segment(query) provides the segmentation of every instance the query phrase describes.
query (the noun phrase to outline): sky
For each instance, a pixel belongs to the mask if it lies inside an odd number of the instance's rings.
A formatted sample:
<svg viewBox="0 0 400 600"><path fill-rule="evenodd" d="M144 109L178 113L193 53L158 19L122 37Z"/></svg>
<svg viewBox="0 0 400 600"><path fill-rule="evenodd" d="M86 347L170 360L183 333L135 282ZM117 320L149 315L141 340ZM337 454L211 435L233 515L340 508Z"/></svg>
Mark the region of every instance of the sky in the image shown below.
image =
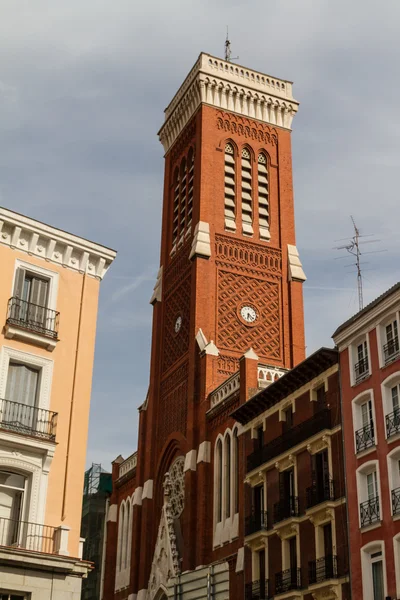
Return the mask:
<svg viewBox="0 0 400 600"><path fill-rule="evenodd" d="M363 257L365 304L399 280L398 268L400 207L397 180L400 165L399 60L400 3L396 0L240 0L179 0L138 2L133 0L0 0L0 205L25 214L118 250L118 256L101 285L87 463L101 463L106 469L118 454L128 457L137 447L138 406L144 401L148 385L152 308L149 303L158 268L163 174L163 149L156 134L163 121L163 111L201 52L223 56L227 24L234 54L244 66L294 81L294 95L301 105L293 123L293 156L297 244L308 280L304 286L307 355L323 345L332 346L331 334L339 324L357 311L357 285L352 260L333 248L352 236L352 214L362 234L372 234L376 243L365 245L365 251L383 250Z"/></svg>

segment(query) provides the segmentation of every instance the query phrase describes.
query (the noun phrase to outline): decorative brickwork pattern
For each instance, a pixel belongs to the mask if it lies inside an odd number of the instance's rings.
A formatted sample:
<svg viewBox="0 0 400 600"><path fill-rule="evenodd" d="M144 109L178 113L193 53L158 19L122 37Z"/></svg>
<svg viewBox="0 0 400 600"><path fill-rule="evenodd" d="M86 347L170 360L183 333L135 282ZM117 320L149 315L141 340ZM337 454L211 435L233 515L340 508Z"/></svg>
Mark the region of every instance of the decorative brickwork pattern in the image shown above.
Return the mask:
<svg viewBox="0 0 400 600"><path fill-rule="evenodd" d="M165 271L163 283L166 297L170 292L170 291L175 289L176 285L186 277L187 277L191 269L191 264L189 260L189 255L191 247L190 241L186 241L184 245L174 257L169 264Z"/></svg>
<svg viewBox="0 0 400 600"><path fill-rule="evenodd" d="M232 374L239 370L239 359L237 359L227 355L220 355L218 359L217 370L218 374L225 375L228 377Z"/></svg>
<svg viewBox="0 0 400 600"><path fill-rule="evenodd" d="M168 297L165 302L164 341L163 371L166 371L179 359L188 351L189 341L190 298L191 286L191 278L189 274ZM175 329L175 325L179 316L181 319L181 326L177 333Z"/></svg>
<svg viewBox="0 0 400 600"><path fill-rule="evenodd" d="M170 434L175 431L180 432L186 436L187 412L187 389L188 363L185 363L173 372L162 382L160 392L160 407L158 415L158 438L159 448L161 449L165 441Z"/></svg>
<svg viewBox="0 0 400 600"><path fill-rule="evenodd" d="M179 158L188 147L193 140L195 136L196 132L196 119L194 118L191 123L187 125L182 133L178 138L175 143L171 151L171 165L175 166L174 165L175 161Z"/></svg>
<svg viewBox="0 0 400 600"><path fill-rule="evenodd" d="M254 274L265 277L267 274L269 279L280 279L282 266L282 255L280 249L270 248L252 242L248 242L221 235L215 235L216 261L216 265L231 268L232 266L236 270L242 270L248 274Z"/></svg>
<svg viewBox="0 0 400 600"><path fill-rule="evenodd" d="M217 347L244 352L250 347L265 356L272 359L281 359L280 308L279 287L277 283L227 271L218 270L218 328ZM256 327L249 327L238 316L238 307L249 302L250 298L258 313Z"/></svg>
<svg viewBox="0 0 400 600"><path fill-rule="evenodd" d="M278 139L276 131L261 123L246 118L240 117L230 113L220 112L217 115L217 128L230 133L243 136L247 139L251 139L263 143L277 145Z"/></svg>

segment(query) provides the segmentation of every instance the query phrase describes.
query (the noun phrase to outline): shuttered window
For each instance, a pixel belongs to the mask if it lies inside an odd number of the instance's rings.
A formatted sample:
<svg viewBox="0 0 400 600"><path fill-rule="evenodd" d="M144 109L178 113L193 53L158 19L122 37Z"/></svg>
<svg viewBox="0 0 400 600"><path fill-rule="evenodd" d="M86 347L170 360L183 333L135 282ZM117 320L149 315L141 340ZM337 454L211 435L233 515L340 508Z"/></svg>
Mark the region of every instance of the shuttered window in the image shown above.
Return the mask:
<svg viewBox="0 0 400 600"><path fill-rule="evenodd" d="M252 173L251 156L250 151L246 148L242 149L241 164L241 173L242 177L241 184L242 214L242 231L244 235L253 235L253 228L252 224L253 220L252 193Z"/></svg>
<svg viewBox="0 0 400 600"><path fill-rule="evenodd" d="M266 240L270 240L270 230L269 226L270 222L269 209L269 194L268 171L267 157L264 153L260 153L258 157L258 194L259 216L259 224L260 238Z"/></svg>
<svg viewBox="0 0 400 600"><path fill-rule="evenodd" d="M35 406L37 397L39 377L39 370L33 368L22 364L10 362L9 364L6 387L6 399L11 401L30 406Z"/></svg>
<svg viewBox="0 0 400 600"><path fill-rule="evenodd" d="M176 169L174 179L174 191L173 214L173 228L172 245L172 249L175 251L178 239L179 221L179 208L180 186L180 182L179 171L180 170Z"/></svg>
<svg viewBox="0 0 400 600"><path fill-rule="evenodd" d="M235 162L234 149L231 143L227 143L225 147L225 171L224 175L225 181L225 203L224 207L225 221L225 229L232 231L236 231L236 225L235 220L236 216L235 201Z"/></svg>
<svg viewBox="0 0 400 600"><path fill-rule="evenodd" d="M41 307L46 307L48 299L49 280L30 273L22 268L18 268L16 273L14 289L14 295L22 300Z"/></svg>
<svg viewBox="0 0 400 600"><path fill-rule="evenodd" d="M193 202L194 180L194 153L192 148L189 153L188 160L188 182L187 205L187 219L186 228L187 232L191 232L193 213Z"/></svg>

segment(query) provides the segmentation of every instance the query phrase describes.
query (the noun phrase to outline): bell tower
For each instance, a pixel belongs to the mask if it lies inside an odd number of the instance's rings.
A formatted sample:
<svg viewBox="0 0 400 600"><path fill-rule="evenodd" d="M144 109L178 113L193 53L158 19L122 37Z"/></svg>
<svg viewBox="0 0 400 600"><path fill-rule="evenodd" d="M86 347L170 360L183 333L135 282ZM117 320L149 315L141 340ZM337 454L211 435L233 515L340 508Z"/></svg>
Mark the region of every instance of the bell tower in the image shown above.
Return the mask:
<svg viewBox="0 0 400 600"><path fill-rule="evenodd" d="M212 512L212 435L207 429L207 412L210 408L209 393L240 369L240 358L251 348L259 364L284 369L292 368L305 357L302 287L305 277L296 247L293 198L291 140L291 125L298 106L292 95L292 83L202 53L165 111L165 121L158 133L165 152L165 167L160 267L151 301L154 307L149 395L141 410L136 481L143 491L141 498L140 531L136 531L136 544L140 551L140 563L134 576L136 590L147 589L163 495L163 477L178 456L185 456L185 507L180 518L182 570L193 569L211 557L212 535L208 547L196 548L192 536L198 510L206 504ZM207 454L203 486L199 484L201 464L200 453ZM206 354L212 359L205 379L200 357Z"/></svg>

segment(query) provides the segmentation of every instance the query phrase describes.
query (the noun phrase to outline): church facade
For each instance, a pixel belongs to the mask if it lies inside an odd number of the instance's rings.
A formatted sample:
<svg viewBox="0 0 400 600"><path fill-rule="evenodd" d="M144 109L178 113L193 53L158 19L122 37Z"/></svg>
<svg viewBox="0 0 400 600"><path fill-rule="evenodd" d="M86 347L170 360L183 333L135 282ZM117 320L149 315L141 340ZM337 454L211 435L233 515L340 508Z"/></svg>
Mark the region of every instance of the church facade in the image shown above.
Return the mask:
<svg viewBox="0 0 400 600"><path fill-rule="evenodd" d="M158 133L165 152L165 167L160 266L151 301L154 307L149 391L140 410L138 448L127 460L119 457L113 462L113 490L108 509L102 599L107 600L149 600L165 598L244 598L245 572L251 552L244 544L245 502L245 443L241 425L231 414L258 392L296 366L305 356L302 286L305 277L296 246L292 178L291 128L298 105L292 94L292 83L202 53L165 111L165 121Z"/></svg>

